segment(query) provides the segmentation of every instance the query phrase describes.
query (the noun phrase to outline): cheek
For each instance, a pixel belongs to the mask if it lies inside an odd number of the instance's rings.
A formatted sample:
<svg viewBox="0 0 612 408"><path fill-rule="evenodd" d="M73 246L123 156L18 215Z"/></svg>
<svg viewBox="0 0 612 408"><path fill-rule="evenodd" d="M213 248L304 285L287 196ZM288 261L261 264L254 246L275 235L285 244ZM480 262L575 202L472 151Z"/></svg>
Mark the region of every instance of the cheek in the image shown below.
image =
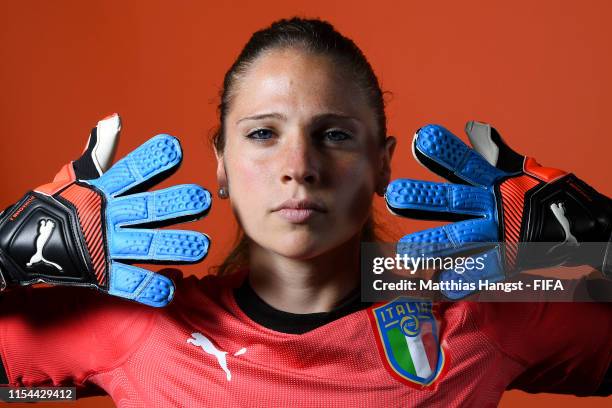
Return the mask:
<svg viewBox="0 0 612 408"><path fill-rule="evenodd" d="M335 171L331 178L334 180L334 199L338 213L337 216L341 218L345 222L360 227L362 223L366 220L370 212L372 203L372 198L375 191L375 187L374 166L371 160L362 158L355 160L348 160L339 166L335 166Z"/></svg>
<svg viewBox="0 0 612 408"><path fill-rule="evenodd" d="M251 159L244 155L237 155L243 157L239 160L234 160L231 155L226 162L226 168L231 202L240 223L245 227L257 220L263 211L267 210L274 198L271 189L273 185L273 171L270 167L270 164L265 162Z"/></svg>
<svg viewBox="0 0 612 408"><path fill-rule="evenodd" d="M236 198L250 197L255 199L258 195L262 195L262 188L270 185L271 181L269 170L255 162L245 159L235 161L228 175L230 187L235 193Z"/></svg>
<svg viewBox="0 0 612 408"><path fill-rule="evenodd" d="M369 156L365 149L358 152L345 152L319 156L316 160L320 178L318 183L308 188L308 193L325 201L329 211L326 215L307 227L297 228L282 221L268 212L271 208L290 197L293 187L284 185L281 181L284 163L283 156L269 154L261 155L238 149L229 148L226 153L226 167L231 203L238 221L248 236L262 246L292 256L310 255L337 245L353 237L360 229L370 214L375 185L375 158Z"/></svg>

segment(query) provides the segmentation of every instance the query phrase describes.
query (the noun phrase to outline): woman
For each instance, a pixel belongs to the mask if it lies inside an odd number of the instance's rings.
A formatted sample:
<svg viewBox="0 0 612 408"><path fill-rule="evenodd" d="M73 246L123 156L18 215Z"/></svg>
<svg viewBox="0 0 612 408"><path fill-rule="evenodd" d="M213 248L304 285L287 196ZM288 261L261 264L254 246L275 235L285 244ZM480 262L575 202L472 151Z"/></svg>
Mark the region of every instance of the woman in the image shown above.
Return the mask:
<svg viewBox="0 0 612 408"><path fill-rule="evenodd" d="M471 303L436 304L402 301L375 306L359 302L359 242L373 240L372 195L385 195L395 140L387 135L382 94L374 73L359 49L325 22L292 18L255 33L225 77L220 108L220 128L214 139L220 198L229 198L244 235L217 275L200 280L174 274L175 298L166 308L152 308L97 294L85 289L55 287L48 289L6 291L2 298L1 340L2 358L10 385L77 385L81 394L108 393L118 406L479 406L495 405L507 387L516 387L530 391L566 392L586 395L595 393L610 362L610 308L598 304L554 305L541 304L491 305ZM387 350L382 326L409 315L421 326L418 335L405 337L408 355ZM33 203L11 208L8 215L15 218ZM92 185L106 195L109 184L92 181ZM119 275L114 263L109 278ZM164 296L163 280L157 280Z"/></svg>

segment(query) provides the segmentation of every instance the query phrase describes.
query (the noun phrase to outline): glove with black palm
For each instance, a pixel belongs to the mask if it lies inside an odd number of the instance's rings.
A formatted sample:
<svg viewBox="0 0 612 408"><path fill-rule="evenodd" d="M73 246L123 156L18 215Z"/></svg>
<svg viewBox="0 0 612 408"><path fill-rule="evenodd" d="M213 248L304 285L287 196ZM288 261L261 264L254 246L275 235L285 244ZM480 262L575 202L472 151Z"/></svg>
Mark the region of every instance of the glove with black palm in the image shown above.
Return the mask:
<svg viewBox="0 0 612 408"><path fill-rule="evenodd" d="M471 121L466 126L466 132L472 144L473 150L442 126L428 125L418 130L413 141L413 154L419 163L453 183L439 183L406 179L395 180L389 185L385 196L389 209L396 214L412 218L457 221L447 225L407 235L400 240L397 252L433 256L453 256L462 252L474 252L481 248L485 261L485 268L475 273L458 273L453 270L443 270L438 277L441 281L449 281L486 279L490 281L500 281L521 270L560 265L591 265L612 279L612 201L572 174L556 169L540 166L534 159L520 155L506 145L497 131L488 124ZM456 300L465 296L471 291L449 291L445 295ZM544 243L534 253L529 246L517 243ZM599 243L584 251L580 243Z"/></svg>
<svg viewBox="0 0 612 408"><path fill-rule="evenodd" d="M40 282L65 285L94 287L106 293L157 307L170 303L174 293L174 284L168 277L125 263L131 261L182 263L199 262L207 254L209 243L207 236L199 232L182 230L158 230L151 227L195 219L207 212L211 203L210 193L196 184L179 185L153 192L132 193L166 176L181 163L182 153L179 141L172 136L161 134L152 138L105 171L111 161L120 128L119 116L114 114L98 123L91 133L87 148L81 158L64 166L56 176L53 182L39 187L28 193L18 202L0 215L0 282L3 288Z"/></svg>

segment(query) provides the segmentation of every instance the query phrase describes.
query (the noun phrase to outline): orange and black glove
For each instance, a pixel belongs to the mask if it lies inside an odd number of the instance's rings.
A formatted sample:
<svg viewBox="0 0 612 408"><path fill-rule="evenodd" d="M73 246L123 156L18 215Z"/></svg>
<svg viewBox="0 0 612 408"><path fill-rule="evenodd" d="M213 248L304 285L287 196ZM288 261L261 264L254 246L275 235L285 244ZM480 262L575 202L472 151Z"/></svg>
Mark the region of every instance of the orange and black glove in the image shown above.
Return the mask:
<svg viewBox="0 0 612 408"><path fill-rule="evenodd" d="M392 182L386 192L387 205L393 213L411 218L456 221L447 225L407 235L400 240L397 252L430 256L451 256L464 252L480 251L487 255L485 268L472 274L446 270L439 275L440 280L469 280L484 279L500 281L521 270L561 265L590 265L601 271L607 278L612 278L612 200L598 192L573 174L560 170L541 166L532 158L521 155L510 148L495 129L488 124L471 121L466 126L466 132L472 144L472 149L445 128L437 125L428 125L418 130L413 141L413 150L416 160L433 172L452 182L440 183L407 179L399 179ZM468 293L460 292L444 294L451 298L462 298Z"/></svg>

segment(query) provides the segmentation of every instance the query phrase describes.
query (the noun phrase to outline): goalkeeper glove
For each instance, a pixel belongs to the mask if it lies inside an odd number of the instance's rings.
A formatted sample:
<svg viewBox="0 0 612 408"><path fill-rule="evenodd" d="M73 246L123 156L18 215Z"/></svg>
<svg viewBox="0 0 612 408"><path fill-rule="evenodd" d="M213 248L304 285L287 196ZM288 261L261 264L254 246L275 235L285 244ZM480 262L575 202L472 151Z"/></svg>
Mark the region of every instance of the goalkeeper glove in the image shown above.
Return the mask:
<svg viewBox="0 0 612 408"><path fill-rule="evenodd" d="M0 215L0 281L2 288L43 282L53 284L93 287L103 292L159 308L170 302L174 293L174 285L168 277L128 264L129 261L198 263L207 254L209 243L207 236L195 231L149 229L155 225L195 219L203 215L211 205L210 192L195 184L179 185L153 192L133 193L135 188L141 188L164 177L182 161L180 142L172 136L161 134L152 138L113 165L107 172L103 173L109 162L120 127L119 117L115 114L102 121L92 130L86 151L81 158L64 166L52 182L30 191L18 202Z"/></svg>
<svg viewBox="0 0 612 408"><path fill-rule="evenodd" d="M498 281L521 270L560 265L591 265L612 279L612 201L572 174L561 170L541 166L532 158L519 154L507 146L497 131L490 125L473 121L466 124L466 132L474 148L469 147L449 131L439 125L428 125L418 130L413 141L413 153L419 163L453 183L439 183L407 179L397 179L388 186L385 197L389 209L396 214L412 218L456 221L447 225L407 235L401 239L398 248L399 253L421 253L426 256L452 256L472 248L488 248L484 243L504 243L504 247L498 246L485 250L485 269L474 274L445 270L439 275L439 280L482 279ZM526 245L520 243L549 243L544 251L536 251L540 256L534 256ZM603 242L593 251L580 250L580 243ZM468 292L445 292L446 297L456 299L466 296Z"/></svg>

